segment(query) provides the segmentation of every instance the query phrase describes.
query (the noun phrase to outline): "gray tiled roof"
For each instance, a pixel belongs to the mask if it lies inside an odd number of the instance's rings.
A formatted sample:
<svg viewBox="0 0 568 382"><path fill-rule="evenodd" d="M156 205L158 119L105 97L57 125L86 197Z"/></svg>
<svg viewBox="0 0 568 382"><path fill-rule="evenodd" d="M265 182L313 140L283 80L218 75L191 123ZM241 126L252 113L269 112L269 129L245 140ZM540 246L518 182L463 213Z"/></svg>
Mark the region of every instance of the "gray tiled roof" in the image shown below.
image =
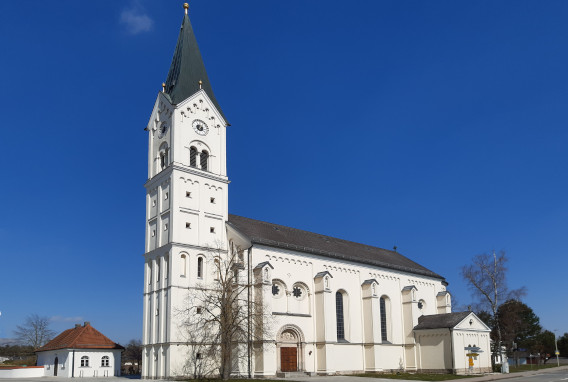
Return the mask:
<svg viewBox="0 0 568 382"><path fill-rule="evenodd" d="M463 320L472 312L466 311L464 312L458 312L442 314L430 315L422 316L418 318L418 325L414 327L414 330L427 329L452 328L459 324Z"/></svg>
<svg viewBox="0 0 568 382"><path fill-rule="evenodd" d="M314 233L297 229L234 215L229 215L229 223L247 236L254 243L274 247L287 249L344 260L357 262L371 265L436 278L444 281L444 278L397 252Z"/></svg>
<svg viewBox="0 0 568 382"><path fill-rule="evenodd" d="M174 54L166 82L165 92L173 104L178 104L194 94L200 90L199 81L202 81L202 88L207 94L219 112L226 121L226 119L214 95L192 27L187 13L183 19L181 28Z"/></svg>

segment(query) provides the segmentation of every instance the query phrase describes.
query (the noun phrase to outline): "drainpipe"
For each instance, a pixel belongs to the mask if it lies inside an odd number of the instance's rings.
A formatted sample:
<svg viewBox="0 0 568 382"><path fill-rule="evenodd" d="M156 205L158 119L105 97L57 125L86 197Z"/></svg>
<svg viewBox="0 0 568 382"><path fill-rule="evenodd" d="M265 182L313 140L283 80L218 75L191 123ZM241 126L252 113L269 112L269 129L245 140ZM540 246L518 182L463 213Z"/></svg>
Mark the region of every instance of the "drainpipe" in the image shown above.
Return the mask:
<svg viewBox="0 0 568 382"><path fill-rule="evenodd" d="M248 366L247 364L248 370L248 378L251 379L251 360L252 356L251 351L252 353L251 340L251 270L252 272L251 263L252 245L248 248L247 257L247 300L248 298L247 305L247 313L248 317L247 324L247 350Z"/></svg>
<svg viewBox="0 0 568 382"><path fill-rule="evenodd" d="M453 338L452 329L450 328L448 328L450 337L451 353L451 357L452 363L451 361L452 367L452 373L454 374L456 373L455 366L455 358L454 349Z"/></svg>
<svg viewBox="0 0 568 382"><path fill-rule="evenodd" d="M74 364L75 356L75 349L73 349L72 365L72 378L74 378L74 370L75 362Z"/></svg>

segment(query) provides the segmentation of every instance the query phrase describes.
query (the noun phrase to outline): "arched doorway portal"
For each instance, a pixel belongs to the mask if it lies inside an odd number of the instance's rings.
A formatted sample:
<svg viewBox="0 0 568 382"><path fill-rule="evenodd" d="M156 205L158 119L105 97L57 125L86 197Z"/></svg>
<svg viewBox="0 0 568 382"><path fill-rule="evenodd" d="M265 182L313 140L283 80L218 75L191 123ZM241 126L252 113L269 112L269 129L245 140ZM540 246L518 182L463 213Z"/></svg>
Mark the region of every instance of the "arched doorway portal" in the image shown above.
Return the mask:
<svg viewBox="0 0 568 382"><path fill-rule="evenodd" d="M279 371L284 372L295 372L304 370L304 364L303 360L305 341L301 329L295 325L286 325L280 329L277 336L277 363Z"/></svg>
<svg viewBox="0 0 568 382"><path fill-rule="evenodd" d="M54 362L54 376L57 376L58 374L58 358L56 355Z"/></svg>

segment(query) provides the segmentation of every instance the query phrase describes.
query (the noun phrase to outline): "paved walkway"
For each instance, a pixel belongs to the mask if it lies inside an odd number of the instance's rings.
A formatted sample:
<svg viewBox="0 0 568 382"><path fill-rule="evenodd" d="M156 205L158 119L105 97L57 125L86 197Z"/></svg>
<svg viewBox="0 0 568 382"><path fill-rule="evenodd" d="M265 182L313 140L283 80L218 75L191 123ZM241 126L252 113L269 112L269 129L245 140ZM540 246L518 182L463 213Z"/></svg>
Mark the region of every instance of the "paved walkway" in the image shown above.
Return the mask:
<svg viewBox="0 0 568 382"><path fill-rule="evenodd" d="M405 382L404 380L396 380L381 378L360 377L350 376L318 376L310 377L309 376L297 378L270 378L286 381L311 382L325 381L338 382L383 382L387 381L392 382L396 381ZM490 374L478 377L470 378L456 381L474 382L483 381L487 381L504 380L512 378L530 377L537 375L562 371L568 372L568 366L562 366L553 368L519 373L501 374ZM0 382L69 382L71 378L55 377L40 377L40 378L0 379ZM79 382L121 382L136 381L125 377L88 378L74 378ZM153 382L160 382L157 379Z"/></svg>

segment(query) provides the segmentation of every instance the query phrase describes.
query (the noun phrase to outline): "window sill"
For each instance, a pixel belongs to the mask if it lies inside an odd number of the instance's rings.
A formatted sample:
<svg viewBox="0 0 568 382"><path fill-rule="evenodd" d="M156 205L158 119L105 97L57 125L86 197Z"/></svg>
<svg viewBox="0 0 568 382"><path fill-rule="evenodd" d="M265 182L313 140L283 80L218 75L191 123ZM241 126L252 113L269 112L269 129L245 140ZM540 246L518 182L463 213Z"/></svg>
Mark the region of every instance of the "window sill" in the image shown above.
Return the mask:
<svg viewBox="0 0 568 382"><path fill-rule="evenodd" d="M288 316L303 317L312 317L311 314L294 313L280 312L274 312L271 314L276 315Z"/></svg>

